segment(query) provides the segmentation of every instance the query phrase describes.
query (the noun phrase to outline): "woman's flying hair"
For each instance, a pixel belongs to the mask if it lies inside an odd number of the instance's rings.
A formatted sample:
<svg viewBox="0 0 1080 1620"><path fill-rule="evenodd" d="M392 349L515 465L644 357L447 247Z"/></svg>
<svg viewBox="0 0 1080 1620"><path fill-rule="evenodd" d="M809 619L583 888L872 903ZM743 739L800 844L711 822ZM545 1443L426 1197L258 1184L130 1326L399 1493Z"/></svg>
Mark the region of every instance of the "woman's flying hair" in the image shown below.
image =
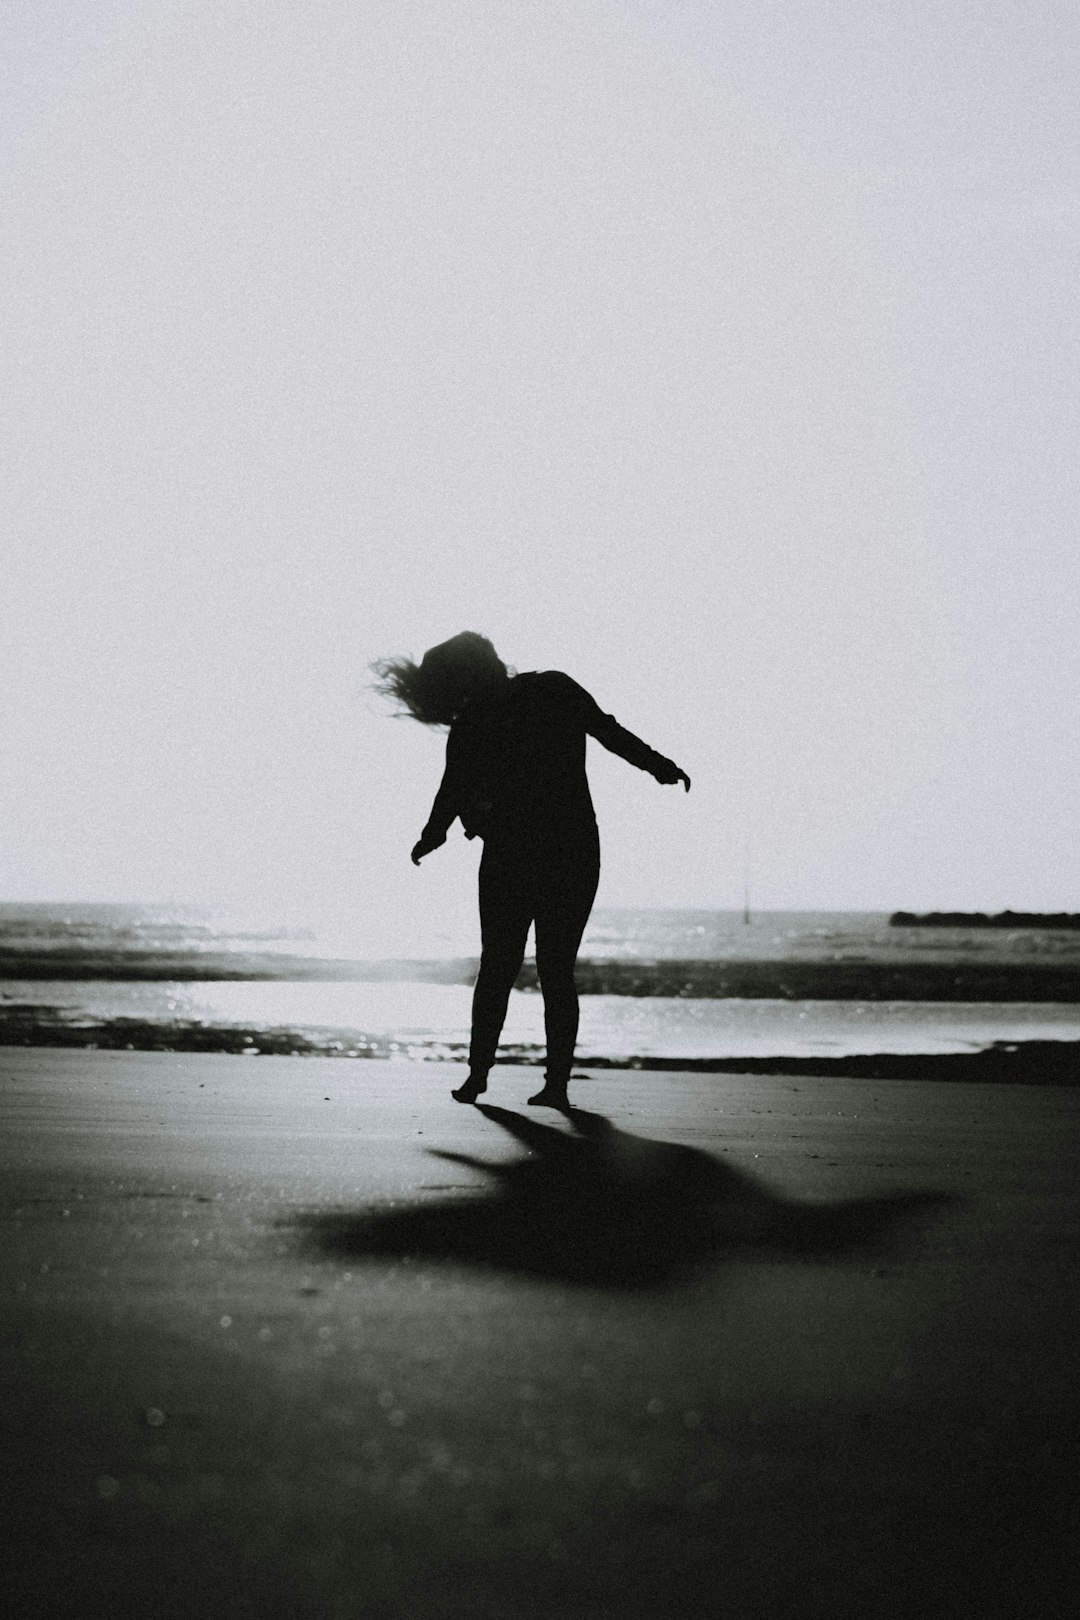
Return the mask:
<svg viewBox="0 0 1080 1620"><path fill-rule="evenodd" d="M507 670L490 640L474 631L463 632L428 650L418 664L410 658L384 658L370 665L375 676L374 690L399 705L398 712L430 725L451 725L467 698L505 679Z"/></svg>

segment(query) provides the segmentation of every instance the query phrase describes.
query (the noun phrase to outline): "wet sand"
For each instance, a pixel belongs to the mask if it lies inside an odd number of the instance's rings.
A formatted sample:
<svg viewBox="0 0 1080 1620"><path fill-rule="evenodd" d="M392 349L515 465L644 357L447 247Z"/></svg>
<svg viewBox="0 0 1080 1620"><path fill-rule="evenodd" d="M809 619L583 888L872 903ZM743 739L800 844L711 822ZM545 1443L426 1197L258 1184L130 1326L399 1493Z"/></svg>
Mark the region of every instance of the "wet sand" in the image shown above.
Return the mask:
<svg viewBox="0 0 1080 1620"><path fill-rule="evenodd" d="M572 1118L524 1107L536 1070L497 1069L485 1112L451 1102L456 1066L272 1057L1 1048L3 1514L8 1612L24 1616L771 1616L1067 1615L1078 1570L1080 1092L1066 1087L920 1080L598 1072L575 1084Z"/></svg>

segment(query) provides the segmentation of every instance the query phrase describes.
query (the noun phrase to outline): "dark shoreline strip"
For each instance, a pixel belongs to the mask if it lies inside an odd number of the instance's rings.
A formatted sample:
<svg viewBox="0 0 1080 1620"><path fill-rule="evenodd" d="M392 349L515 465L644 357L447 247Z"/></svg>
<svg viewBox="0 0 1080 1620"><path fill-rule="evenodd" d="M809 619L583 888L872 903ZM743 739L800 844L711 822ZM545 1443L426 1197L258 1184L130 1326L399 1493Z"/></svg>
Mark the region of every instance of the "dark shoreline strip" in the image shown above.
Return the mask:
<svg viewBox="0 0 1080 1620"><path fill-rule="evenodd" d="M832 1057L800 1056L698 1058L642 1056L614 1057L581 1055L579 1068L710 1074L753 1074L813 1078L931 1080L1069 1086L1080 1085L1080 1041L1036 1040L1024 1042L996 1042L982 1050L954 1053L879 1053ZM339 1030L250 1029L196 1025L168 1025L121 1018L93 1025L73 1025L56 1016L41 1018L42 1008L0 1012L0 1046L25 1046L245 1055L326 1056L371 1060L466 1061L467 1047L453 1043L408 1046L368 1035ZM540 1067L545 1059L541 1049L500 1048L500 1063Z"/></svg>
<svg viewBox="0 0 1080 1620"><path fill-rule="evenodd" d="M958 961L756 960L583 960L578 962L577 981L581 994L705 998L994 1002L1080 1002L1080 965ZM44 981L184 981L405 982L472 985L478 966L476 959L366 962L192 954L0 953L0 979ZM537 989L536 964L526 963L516 985L523 990Z"/></svg>

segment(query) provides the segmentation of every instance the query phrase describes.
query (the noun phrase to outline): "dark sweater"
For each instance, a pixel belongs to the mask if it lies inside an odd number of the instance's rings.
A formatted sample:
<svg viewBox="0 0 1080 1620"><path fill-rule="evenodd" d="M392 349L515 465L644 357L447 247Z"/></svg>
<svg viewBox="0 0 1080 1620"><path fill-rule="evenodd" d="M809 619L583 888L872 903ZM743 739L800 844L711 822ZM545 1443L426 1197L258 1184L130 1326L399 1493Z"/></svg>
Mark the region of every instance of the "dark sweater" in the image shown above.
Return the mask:
<svg viewBox="0 0 1080 1620"><path fill-rule="evenodd" d="M677 780L677 767L601 711L593 698L571 678L555 670L513 676L498 695L477 704L453 724L448 738L445 772L424 833L442 837L456 818L460 818L468 838L541 834L569 836L595 828L595 817L586 774L586 736L592 736L609 750L667 784Z"/></svg>

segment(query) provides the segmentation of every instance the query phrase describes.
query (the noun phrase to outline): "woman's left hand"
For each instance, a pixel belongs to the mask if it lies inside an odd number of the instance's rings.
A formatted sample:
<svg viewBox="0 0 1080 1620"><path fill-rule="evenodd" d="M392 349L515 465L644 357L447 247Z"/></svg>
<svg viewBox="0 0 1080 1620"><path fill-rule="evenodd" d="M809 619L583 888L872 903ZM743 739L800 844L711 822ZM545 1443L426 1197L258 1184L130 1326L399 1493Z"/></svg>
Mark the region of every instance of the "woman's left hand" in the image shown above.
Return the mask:
<svg viewBox="0 0 1080 1620"><path fill-rule="evenodd" d="M656 779L663 785L674 785L682 781L685 791L689 792L691 784L689 776L670 760L665 760L662 769L656 772Z"/></svg>

